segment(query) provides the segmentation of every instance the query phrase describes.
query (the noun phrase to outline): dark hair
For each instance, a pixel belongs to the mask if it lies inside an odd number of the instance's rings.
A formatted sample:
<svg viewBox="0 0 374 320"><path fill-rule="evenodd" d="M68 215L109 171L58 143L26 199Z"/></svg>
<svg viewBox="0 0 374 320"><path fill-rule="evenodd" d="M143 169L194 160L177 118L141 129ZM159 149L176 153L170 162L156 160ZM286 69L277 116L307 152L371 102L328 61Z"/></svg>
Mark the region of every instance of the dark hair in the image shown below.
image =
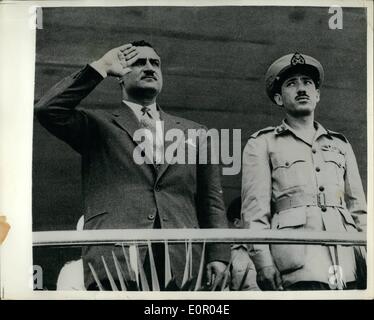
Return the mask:
<svg viewBox="0 0 374 320"><path fill-rule="evenodd" d="M148 42L144 40L136 40L138 41L133 41L130 43L134 46L139 47L148 47L152 48L157 54L157 52L153 46Z"/></svg>
<svg viewBox="0 0 374 320"><path fill-rule="evenodd" d="M230 204L227 211L227 217L228 221L233 222L235 218L240 219L241 219L241 197L238 197L234 199Z"/></svg>

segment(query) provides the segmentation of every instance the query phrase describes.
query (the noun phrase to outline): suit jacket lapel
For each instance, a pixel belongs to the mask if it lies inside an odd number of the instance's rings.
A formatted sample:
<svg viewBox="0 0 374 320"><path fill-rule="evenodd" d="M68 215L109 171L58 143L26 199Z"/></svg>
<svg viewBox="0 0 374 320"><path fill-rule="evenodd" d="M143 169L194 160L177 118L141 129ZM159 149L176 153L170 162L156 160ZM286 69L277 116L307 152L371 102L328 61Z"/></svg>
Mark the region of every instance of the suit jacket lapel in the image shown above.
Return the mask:
<svg viewBox="0 0 374 320"><path fill-rule="evenodd" d="M112 113L114 117L113 121L120 127L126 131L131 137L135 143L139 143L133 139L135 131L141 128L139 122L137 118L133 112L127 105L122 102L121 107L113 111Z"/></svg>
<svg viewBox="0 0 374 320"><path fill-rule="evenodd" d="M113 119L114 123L127 132L130 136L135 144L140 144L140 141L134 140L134 134L136 130L141 129L140 123L139 122L136 116L130 108L126 104L122 102L121 107L112 112L112 113L114 117ZM153 159L147 159L153 164L153 168L154 166Z"/></svg>
<svg viewBox="0 0 374 320"><path fill-rule="evenodd" d="M131 137L135 144L139 144L139 141L134 140L134 135L135 131L141 128L140 124L137 118L130 108L126 104L122 103L121 107L117 109L112 112L113 116L114 123L127 132ZM167 131L174 129L179 129L185 132L187 129L181 122L170 115L166 113L158 106L159 111L161 120L164 122L164 138ZM149 159L157 170L157 181L164 174L167 169L169 165L165 160L163 164L155 166L153 159ZM173 141L164 141L164 153ZM180 143L183 141L184 143L184 138Z"/></svg>

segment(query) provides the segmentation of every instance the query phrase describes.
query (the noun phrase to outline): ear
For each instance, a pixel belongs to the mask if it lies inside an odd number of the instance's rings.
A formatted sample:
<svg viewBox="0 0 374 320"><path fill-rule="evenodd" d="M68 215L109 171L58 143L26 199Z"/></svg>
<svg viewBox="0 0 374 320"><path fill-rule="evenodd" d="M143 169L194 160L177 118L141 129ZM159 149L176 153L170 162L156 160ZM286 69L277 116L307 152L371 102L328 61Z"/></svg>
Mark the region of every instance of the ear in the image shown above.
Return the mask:
<svg viewBox="0 0 374 320"><path fill-rule="evenodd" d="M278 106L283 106L283 100L281 94L277 93L274 95L274 100Z"/></svg>
<svg viewBox="0 0 374 320"><path fill-rule="evenodd" d="M320 100L320 90L318 89L316 89L316 102L318 103Z"/></svg>

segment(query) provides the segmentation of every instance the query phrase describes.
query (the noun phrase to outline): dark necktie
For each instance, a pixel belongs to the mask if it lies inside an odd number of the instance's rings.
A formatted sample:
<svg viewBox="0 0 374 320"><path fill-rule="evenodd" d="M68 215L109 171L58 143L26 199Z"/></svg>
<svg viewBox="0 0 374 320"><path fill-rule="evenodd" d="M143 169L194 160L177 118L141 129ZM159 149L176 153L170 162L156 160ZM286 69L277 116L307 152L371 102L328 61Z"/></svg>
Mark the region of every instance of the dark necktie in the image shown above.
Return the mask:
<svg viewBox="0 0 374 320"><path fill-rule="evenodd" d="M151 110L151 109L145 106L144 105L141 109L143 117L146 113L148 116L148 117L152 119L153 118L150 112Z"/></svg>

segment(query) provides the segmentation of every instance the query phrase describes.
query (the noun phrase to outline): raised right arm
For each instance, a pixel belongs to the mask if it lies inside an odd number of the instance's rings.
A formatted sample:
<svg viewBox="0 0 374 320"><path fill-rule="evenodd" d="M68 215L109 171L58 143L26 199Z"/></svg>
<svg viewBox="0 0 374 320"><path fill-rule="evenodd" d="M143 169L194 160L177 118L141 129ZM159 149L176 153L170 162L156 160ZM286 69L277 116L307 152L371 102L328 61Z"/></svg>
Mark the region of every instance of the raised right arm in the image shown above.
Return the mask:
<svg viewBox="0 0 374 320"><path fill-rule="evenodd" d="M47 94L38 101L35 107L36 115L42 125L54 135L66 142L79 152L81 152L88 138L89 132L89 125L87 115L83 110L77 110L76 107L107 75L120 77L131 71L129 67L137 58L137 53L136 48L129 43L120 47L108 51L103 57L70 76L57 83Z"/></svg>
<svg viewBox="0 0 374 320"><path fill-rule="evenodd" d="M39 100L35 106L35 112L38 119L43 126L54 135L66 142L80 153L88 136L88 121L86 113L82 110L77 110L76 107L104 78L92 67L88 65L85 68L63 79L53 87Z"/></svg>

